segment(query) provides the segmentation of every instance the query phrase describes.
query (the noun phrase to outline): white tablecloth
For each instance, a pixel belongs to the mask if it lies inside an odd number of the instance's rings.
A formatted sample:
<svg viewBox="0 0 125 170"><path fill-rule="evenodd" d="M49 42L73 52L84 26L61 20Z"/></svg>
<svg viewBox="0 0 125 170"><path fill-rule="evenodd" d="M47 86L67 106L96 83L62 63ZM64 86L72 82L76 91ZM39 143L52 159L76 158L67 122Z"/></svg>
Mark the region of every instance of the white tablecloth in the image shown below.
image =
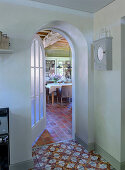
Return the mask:
<svg viewBox="0 0 125 170"><path fill-rule="evenodd" d="M47 84L46 87L47 88L49 88L49 93L53 93L52 92L56 91L57 88L61 88L63 86L69 86L67 85L71 86L73 84L71 83L49 83L51 84Z"/></svg>

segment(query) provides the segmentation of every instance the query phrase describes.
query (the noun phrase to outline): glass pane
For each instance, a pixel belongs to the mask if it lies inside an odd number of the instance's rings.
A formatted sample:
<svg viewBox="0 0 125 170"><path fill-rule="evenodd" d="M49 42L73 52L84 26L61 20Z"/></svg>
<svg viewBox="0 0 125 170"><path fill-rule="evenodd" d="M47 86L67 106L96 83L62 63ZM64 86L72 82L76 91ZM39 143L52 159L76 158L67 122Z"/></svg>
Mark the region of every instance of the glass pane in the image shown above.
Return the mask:
<svg viewBox="0 0 125 170"><path fill-rule="evenodd" d="M40 67L43 67L43 61L42 50L40 46L40 48Z"/></svg>
<svg viewBox="0 0 125 170"><path fill-rule="evenodd" d="M35 53L36 65L35 63L36 67L39 67L39 47L38 42L39 41L35 40Z"/></svg>
<svg viewBox="0 0 125 170"><path fill-rule="evenodd" d="M43 93L43 82L44 84L43 79L43 69L41 67L40 72L40 93Z"/></svg>
<svg viewBox="0 0 125 170"><path fill-rule="evenodd" d="M38 97L39 93L39 68L36 68L36 94Z"/></svg>
<svg viewBox="0 0 125 170"><path fill-rule="evenodd" d="M57 70L57 75L64 76L64 61L59 61L57 65ZM58 68L59 67L60 65L60 68Z"/></svg>
<svg viewBox="0 0 125 170"><path fill-rule="evenodd" d="M36 96L36 122L40 121L39 120L39 96Z"/></svg>
<svg viewBox="0 0 125 170"><path fill-rule="evenodd" d="M31 117L32 123L31 121L32 124L32 128L34 126L35 122L35 99L33 97L31 100Z"/></svg>
<svg viewBox="0 0 125 170"><path fill-rule="evenodd" d="M31 95L33 98L34 94L34 68L31 68Z"/></svg>
<svg viewBox="0 0 125 170"><path fill-rule="evenodd" d="M31 67L34 67L34 40L31 47Z"/></svg>
<svg viewBox="0 0 125 170"><path fill-rule="evenodd" d="M63 68L59 68L59 70L57 67L57 75L64 76L64 70L63 72L64 69Z"/></svg>
<svg viewBox="0 0 125 170"><path fill-rule="evenodd" d="M46 60L46 72L48 75L49 76L53 75L54 73L55 75L55 60Z"/></svg>
<svg viewBox="0 0 125 170"><path fill-rule="evenodd" d="M43 93L41 93L40 96L40 118L43 118L44 109L43 111L44 108L43 107Z"/></svg>

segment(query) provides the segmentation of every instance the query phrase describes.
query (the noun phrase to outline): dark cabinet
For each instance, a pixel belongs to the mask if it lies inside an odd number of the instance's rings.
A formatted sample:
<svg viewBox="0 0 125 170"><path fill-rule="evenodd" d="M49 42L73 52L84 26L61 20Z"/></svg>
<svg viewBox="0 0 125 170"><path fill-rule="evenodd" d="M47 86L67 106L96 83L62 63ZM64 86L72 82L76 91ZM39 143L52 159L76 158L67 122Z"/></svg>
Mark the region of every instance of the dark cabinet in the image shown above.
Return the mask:
<svg viewBox="0 0 125 170"><path fill-rule="evenodd" d="M10 154L9 139L9 109L7 108L3 108L1 109L0 110L0 170L9 170L10 158Z"/></svg>

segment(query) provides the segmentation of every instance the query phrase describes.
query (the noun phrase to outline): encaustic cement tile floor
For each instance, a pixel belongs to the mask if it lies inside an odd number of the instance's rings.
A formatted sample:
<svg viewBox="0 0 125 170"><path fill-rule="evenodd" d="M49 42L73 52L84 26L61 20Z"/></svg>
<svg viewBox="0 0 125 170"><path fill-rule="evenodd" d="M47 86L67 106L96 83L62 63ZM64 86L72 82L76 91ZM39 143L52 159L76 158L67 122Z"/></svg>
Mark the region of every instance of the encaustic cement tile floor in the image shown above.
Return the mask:
<svg viewBox="0 0 125 170"><path fill-rule="evenodd" d="M34 170L77 170L111 170L112 168L110 164L102 159L101 156L94 152L88 152L85 148L75 141L71 140L67 141L58 143L50 144L33 148L33 154L34 166Z"/></svg>
<svg viewBox="0 0 125 170"><path fill-rule="evenodd" d="M66 103L62 105L58 104L50 105L52 104L47 104L47 128L38 139L33 147L32 153L34 162L34 168L33 170L82 170L111 170L112 168L110 164L101 158L101 156L94 152L93 151L89 152L82 146L77 142L73 140L71 140L72 136L71 132L72 130L72 109L71 104L66 104Z"/></svg>

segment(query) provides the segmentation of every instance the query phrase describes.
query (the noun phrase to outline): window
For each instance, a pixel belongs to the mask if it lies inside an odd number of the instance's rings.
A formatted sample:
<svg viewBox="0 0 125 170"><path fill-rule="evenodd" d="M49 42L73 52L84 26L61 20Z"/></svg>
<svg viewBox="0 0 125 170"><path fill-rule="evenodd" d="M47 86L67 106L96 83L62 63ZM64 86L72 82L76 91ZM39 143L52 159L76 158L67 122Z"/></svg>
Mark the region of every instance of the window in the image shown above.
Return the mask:
<svg viewBox="0 0 125 170"><path fill-rule="evenodd" d="M51 75L55 74L55 60L46 60L46 76L48 79Z"/></svg>

